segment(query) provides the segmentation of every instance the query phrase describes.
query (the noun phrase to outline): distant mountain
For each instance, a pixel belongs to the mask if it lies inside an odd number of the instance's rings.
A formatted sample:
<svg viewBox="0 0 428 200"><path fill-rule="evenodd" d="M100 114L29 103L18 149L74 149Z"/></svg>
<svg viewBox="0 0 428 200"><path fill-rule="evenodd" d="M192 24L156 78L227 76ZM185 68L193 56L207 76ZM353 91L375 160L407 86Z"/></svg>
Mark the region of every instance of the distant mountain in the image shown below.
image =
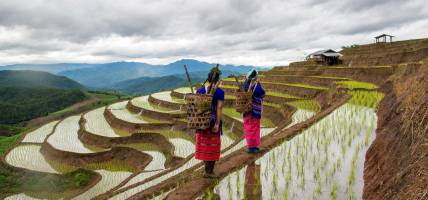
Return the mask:
<svg viewBox="0 0 428 200"><path fill-rule="evenodd" d="M93 64L89 64L71 63L62 63L58 64L18 64L12 65L0 66L0 70L26 70L41 71L53 73L55 74L64 71L69 70L73 70L85 68L90 68L94 66Z"/></svg>
<svg viewBox="0 0 428 200"><path fill-rule="evenodd" d="M176 75L171 75L159 77L141 77L134 79L119 82L113 85L108 87L109 88L120 91L124 93L136 95L144 95L156 92L174 89L179 87L188 86L187 78L186 78L185 74L174 74ZM193 84L200 82L204 82L207 77L207 72L194 72L189 74ZM235 73L229 71L222 71L222 77L226 77Z"/></svg>
<svg viewBox="0 0 428 200"><path fill-rule="evenodd" d="M59 74L68 77L81 83L87 86L97 88L104 88L115 83L126 80L137 78L143 76L156 76L159 74L156 70L157 66L144 63L130 62L114 62L116 63L98 64L90 68L85 68L60 72Z"/></svg>
<svg viewBox="0 0 428 200"><path fill-rule="evenodd" d="M110 86L123 81L134 79L141 77L159 77L185 73L182 65L187 64L190 73L197 72L207 73L215 64L191 59L183 59L166 65L153 65L145 63L133 62L117 62L102 64L72 64L68 63L60 64L24 64L0 66L0 70L29 70L44 71L68 77L88 87L96 89L108 89ZM251 66L219 65L222 71L228 71L234 74L241 74L246 72L254 66Z"/></svg>
<svg viewBox="0 0 428 200"><path fill-rule="evenodd" d="M90 68L85 68L60 72L59 74L66 76L81 83L86 86L97 88L107 88L112 85L126 80L135 79L141 77L157 77L166 76L184 73L183 65L186 64L190 73L197 72L207 73L215 64L188 59L184 59L165 65L152 65L144 63L130 62L121 62L104 64L100 64ZM230 73L239 74L247 72L253 66L220 65L220 69L224 71L229 71Z"/></svg>
<svg viewBox="0 0 428 200"><path fill-rule="evenodd" d="M34 87L32 88L38 87L47 88L70 89L84 89L84 86L66 77L54 75L50 73L46 72L35 71L25 70L5 70L0 72L0 87Z"/></svg>

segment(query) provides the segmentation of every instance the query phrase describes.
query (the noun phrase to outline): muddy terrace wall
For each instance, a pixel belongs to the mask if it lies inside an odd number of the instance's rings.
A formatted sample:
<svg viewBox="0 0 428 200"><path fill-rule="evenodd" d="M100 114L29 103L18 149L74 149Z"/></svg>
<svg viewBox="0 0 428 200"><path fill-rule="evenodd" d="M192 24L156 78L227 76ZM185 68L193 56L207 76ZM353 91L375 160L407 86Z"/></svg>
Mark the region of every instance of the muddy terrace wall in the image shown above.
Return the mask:
<svg viewBox="0 0 428 200"><path fill-rule="evenodd" d="M104 112L104 116L107 121L110 125L111 127L115 128L129 132L135 132L141 129L155 129L168 128L172 127L172 123L134 123L122 120L115 117L113 113L108 109L106 108Z"/></svg>
<svg viewBox="0 0 428 200"><path fill-rule="evenodd" d="M82 117L79 122L80 128L78 134L81 141L86 144L92 145L103 148L111 148L115 146L125 144L144 143L148 143L153 144L160 147L166 152L174 152L174 147L169 143L168 139L161 135L157 133L134 133L129 136L121 137L107 137L95 134L90 132L85 129L86 120Z"/></svg>
<svg viewBox="0 0 428 200"><path fill-rule="evenodd" d="M266 105L263 105L263 115L269 119L277 126L284 123L290 123L291 119L291 117L295 111L296 109L292 107L282 103L281 108L278 108Z"/></svg>
<svg viewBox="0 0 428 200"><path fill-rule="evenodd" d="M184 110L186 109L185 105L184 105L177 103L166 101L160 99L154 98L151 94L148 99L148 101L154 105L158 105L163 107L175 110Z"/></svg>
<svg viewBox="0 0 428 200"><path fill-rule="evenodd" d="M142 116L146 116L151 118L169 121L173 121L178 118L182 118L186 117L186 114L184 113L180 114L174 113L167 113L154 111L138 107L134 105L133 105L131 101L129 101L126 106L127 109L131 112L137 114L137 113L141 113Z"/></svg>
<svg viewBox="0 0 428 200"><path fill-rule="evenodd" d="M428 65L426 64L417 68L411 68L394 76L386 83L382 89L386 95L380 105L378 112L379 119L376 139L370 147L366 155L364 174L364 199L428 199Z"/></svg>
<svg viewBox="0 0 428 200"><path fill-rule="evenodd" d="M47 159L56 161L62 163L77 167L81 167L87 165L87 164L105 162L115 160L119 160L127 165L132 166L136 171L143 170L152 160L151 156L138 151L131 148L123 147L115 147L107 151L92 153L83 154L70 152L59 150L55 148L47 142L44 142L40 151Z"/></svg>
<svg viewBox="0 0 428 200"><path fill-rule="evenodd" d="M274 75L290 75L313 76L323 76L344 78L348 78L353 79L359 81L370 82L376 84L381 84L385 82L385 80L397 70L398 66L390 67L346 67L340 66L342 67L319 67L315 70L306 71L302 70L281 70L262 73L267 76Z"/></svg>
<svg viewBox="0 0 428 200"><path fill-rule="evenodd" d="M357 47L351 48L347 48L341 51L345 65L351 64L353 66L360 66L383 65L388 65L402 63L417 62L427 57L428 55L428 39L420 39L416 40L411 40L388 43L375 44L363 45Z"/></svg>

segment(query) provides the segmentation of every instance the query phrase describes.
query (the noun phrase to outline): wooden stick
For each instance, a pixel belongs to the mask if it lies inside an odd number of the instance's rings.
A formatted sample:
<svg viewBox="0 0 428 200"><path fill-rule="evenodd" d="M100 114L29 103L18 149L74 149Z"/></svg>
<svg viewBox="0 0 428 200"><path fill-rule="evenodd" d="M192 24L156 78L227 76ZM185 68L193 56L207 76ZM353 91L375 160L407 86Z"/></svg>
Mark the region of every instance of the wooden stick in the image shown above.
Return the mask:
<svg viewBox="0 0 428 200"><path fill-rule="evenodd" d="M192 94L194 94L194 92L192 84L189 73L188 72L187 66L185 64L184 67L188 83Z"/></svg>
<svg viewBox="0 0 428 200"><path fill-rule="evenodd" d="M242 92L244 91L244 87L242 83L240 83L237 76L233 75L233 77L234 77L238 87L238 90Z"/></svg>

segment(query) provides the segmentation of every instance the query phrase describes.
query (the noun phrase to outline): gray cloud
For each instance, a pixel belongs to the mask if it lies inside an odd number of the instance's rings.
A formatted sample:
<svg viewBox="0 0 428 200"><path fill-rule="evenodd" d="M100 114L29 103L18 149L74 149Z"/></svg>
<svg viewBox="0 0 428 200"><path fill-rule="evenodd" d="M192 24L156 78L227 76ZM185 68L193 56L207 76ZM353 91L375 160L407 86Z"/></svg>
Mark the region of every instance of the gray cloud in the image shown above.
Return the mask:
<svg viewBox="0 0 428 200"><path fill-rule="evenodd" d="M309 52L321 48L339 48L343 45L371 42L373 36L379 33L386 32L396 35L398 39L406 39L418 37L427 37L428 23L428 6L425 0L333 0L319 1L311 0L293 1L271 0L235 0L231 1L223 0L214 1L204 0L193 1L187 0L128 0L124 1L104 0L75 0L71 1L61 0L40 0L36 1L14 0L3 0L0 6L0 64L44 62L42 63L63 62L107 62L119 60L141 61L165 63L181 58L195 58L209 61L239 64L273 65L284 64L302 57Z"/></svg>

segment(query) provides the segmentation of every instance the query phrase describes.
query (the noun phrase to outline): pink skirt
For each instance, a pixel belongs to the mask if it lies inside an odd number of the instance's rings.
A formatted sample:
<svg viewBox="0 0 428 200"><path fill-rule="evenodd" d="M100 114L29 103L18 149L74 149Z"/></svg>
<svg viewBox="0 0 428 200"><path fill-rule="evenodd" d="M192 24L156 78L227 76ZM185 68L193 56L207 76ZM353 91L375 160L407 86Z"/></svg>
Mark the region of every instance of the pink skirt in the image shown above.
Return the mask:
<svg viewBox="0 0 428 200"><path fill-rule="evenodd" d="M219 134L215 133L211 133L210 131L206 130L198 130L196 133L196 142L195 149L196 147L195 157L196 159L206 161L214 161L219 160L221 152L221 139Z"/></svg>
<svg viewBox="0 0 428 200"><path fill-rule="evenodd" d="M247 114L244 118L244 128L245 136L248 148L259 147L260 143L260 119L256 118L252 115L251 114Z"/></svg>

